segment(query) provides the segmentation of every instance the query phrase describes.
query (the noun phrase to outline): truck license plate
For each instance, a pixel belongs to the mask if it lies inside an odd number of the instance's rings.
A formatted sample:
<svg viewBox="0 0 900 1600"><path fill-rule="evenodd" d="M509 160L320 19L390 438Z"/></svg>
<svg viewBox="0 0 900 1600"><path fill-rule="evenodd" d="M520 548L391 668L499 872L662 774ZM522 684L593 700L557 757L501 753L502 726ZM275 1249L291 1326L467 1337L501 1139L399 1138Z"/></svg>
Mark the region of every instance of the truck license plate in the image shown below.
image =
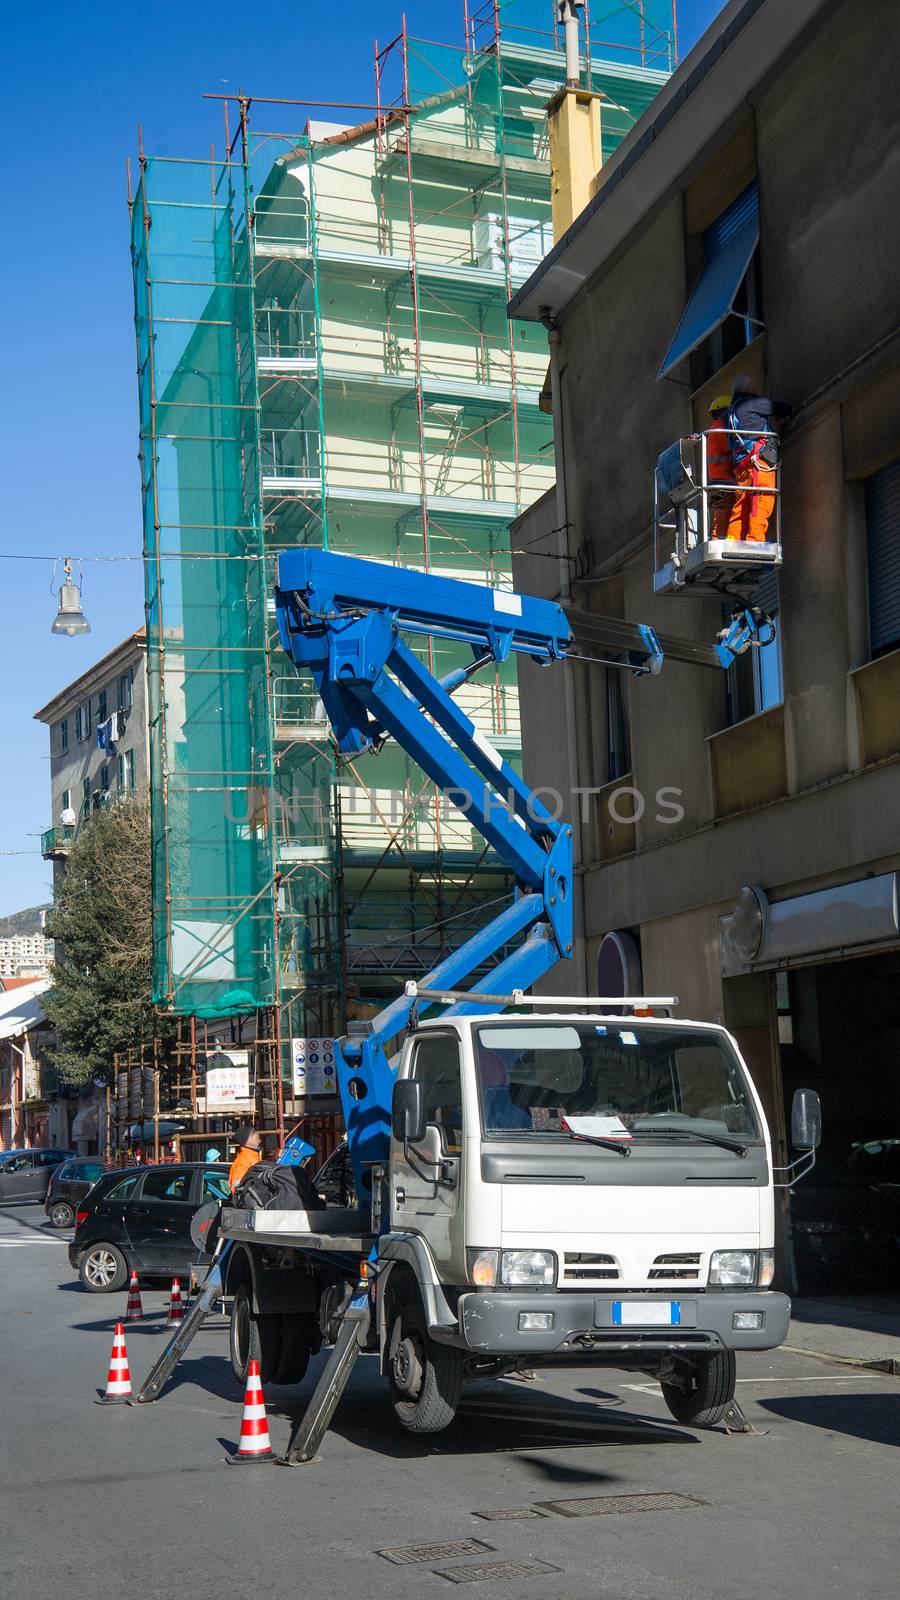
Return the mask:
<svg viewBox="0 0 900 1600"><path fill-rule="evenodd" d="M679 1326L681 1321L681 1310L679 1301L653 1301L631 1302L613 1301L612 1306L612 1326Z"/></svg>

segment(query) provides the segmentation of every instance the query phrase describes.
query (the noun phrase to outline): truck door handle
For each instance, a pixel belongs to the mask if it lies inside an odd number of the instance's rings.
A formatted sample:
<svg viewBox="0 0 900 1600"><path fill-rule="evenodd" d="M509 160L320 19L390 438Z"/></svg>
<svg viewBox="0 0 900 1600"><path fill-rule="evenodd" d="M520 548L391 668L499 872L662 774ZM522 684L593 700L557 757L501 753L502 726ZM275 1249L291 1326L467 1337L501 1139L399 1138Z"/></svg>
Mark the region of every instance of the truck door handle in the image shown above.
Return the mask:
<svg viewBox="0 0 900 1600"><path fill-rule="evenodd" d="M401 1207L405 1206L406 1200L406 1193L405 1188L397 1187L395 1190L395 1204L397 1207Z"/></svg>

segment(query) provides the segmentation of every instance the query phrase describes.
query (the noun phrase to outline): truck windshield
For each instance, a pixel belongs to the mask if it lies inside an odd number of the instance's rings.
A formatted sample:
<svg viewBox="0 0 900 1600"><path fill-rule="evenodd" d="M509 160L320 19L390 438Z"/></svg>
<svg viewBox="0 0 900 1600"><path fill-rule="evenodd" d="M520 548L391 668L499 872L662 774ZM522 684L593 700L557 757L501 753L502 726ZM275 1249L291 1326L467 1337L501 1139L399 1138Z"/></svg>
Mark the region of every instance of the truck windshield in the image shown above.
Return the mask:
<svg viewBox="0 0 900 1600"><path fill-rule="evenodd" d="M760 1139L760 1129L743 1070L726 1037L697 1029L635 1023L629 1018L605 1023L520 1021L490 1023L475 1029L475 1056L484 1133L489 1137L546 1137L568 1132L590 1137L651 1141L656 1131L670 1145L673 1133Z"/></svg>

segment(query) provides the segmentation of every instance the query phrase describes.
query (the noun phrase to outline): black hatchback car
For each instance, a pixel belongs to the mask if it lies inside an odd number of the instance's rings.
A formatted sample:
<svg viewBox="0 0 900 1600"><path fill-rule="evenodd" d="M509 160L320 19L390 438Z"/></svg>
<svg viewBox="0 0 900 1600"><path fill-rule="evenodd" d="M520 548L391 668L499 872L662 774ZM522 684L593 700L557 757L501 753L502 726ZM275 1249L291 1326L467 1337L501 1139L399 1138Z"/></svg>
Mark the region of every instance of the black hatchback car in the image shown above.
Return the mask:
<svg viewBox="0 0 900 1600"><path fill-rule="evenodd" d="M98 1294L123 1289L132 1269L142 1278L187 1276L193 1266L209 1262L192 1240L191 1225L199 1208L226 1199L229 1193L227 1164L178 1163L104 1173L76 1210L75 1233L68 1249L69 1260L87 1290Z"/></svg>
<svg viewBox="0 0 900 1600"><path fill-rule="evenodd" d="M97 1158L78 1158L64 1163L52 1170L44 1205L45 1211L52 1225L59 1229L72 1227L79 1203L106 1170L103 1161Z"/></svg>

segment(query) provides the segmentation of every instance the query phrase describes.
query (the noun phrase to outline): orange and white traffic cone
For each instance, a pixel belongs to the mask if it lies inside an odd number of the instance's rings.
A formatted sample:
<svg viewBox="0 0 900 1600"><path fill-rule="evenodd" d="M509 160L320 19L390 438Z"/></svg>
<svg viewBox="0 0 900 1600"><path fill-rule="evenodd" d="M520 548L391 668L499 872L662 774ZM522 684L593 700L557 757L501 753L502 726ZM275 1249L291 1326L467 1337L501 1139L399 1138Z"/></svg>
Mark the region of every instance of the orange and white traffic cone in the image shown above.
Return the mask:
<svg viewBox="0 0 900 1600"><path fill-rule="evenodd" d="M184 1308L181 1297L180 1280L176 1277L172 1282L166 1327L178 1326L184 1319Z"/></svg>
<svg viewBox="0 0 900 1600"><path fill-rule="evenodd" d="M123 1325L121 1322L116 1325L105 1391L96 1403L128 1403L132 1396L132 1390Z"/></svg>
<svg viewBox="0 0 900 1600"><path fill-rule="evenodd" d="M237 1451L227 1458L228 1464L244 1464L249 1462L272 1461L276 1459L272 1450L260 1377L258 1361L254 1359L249 1362L243 1409L240 1438Z"/></svg>
<svg viewBox="0 0 900 1600"><path fill-rule="evenodd" d="M125 1319L126 1323L143 1320L143 1312L137 1272L133 1269L130 1276Z"/></svg>

